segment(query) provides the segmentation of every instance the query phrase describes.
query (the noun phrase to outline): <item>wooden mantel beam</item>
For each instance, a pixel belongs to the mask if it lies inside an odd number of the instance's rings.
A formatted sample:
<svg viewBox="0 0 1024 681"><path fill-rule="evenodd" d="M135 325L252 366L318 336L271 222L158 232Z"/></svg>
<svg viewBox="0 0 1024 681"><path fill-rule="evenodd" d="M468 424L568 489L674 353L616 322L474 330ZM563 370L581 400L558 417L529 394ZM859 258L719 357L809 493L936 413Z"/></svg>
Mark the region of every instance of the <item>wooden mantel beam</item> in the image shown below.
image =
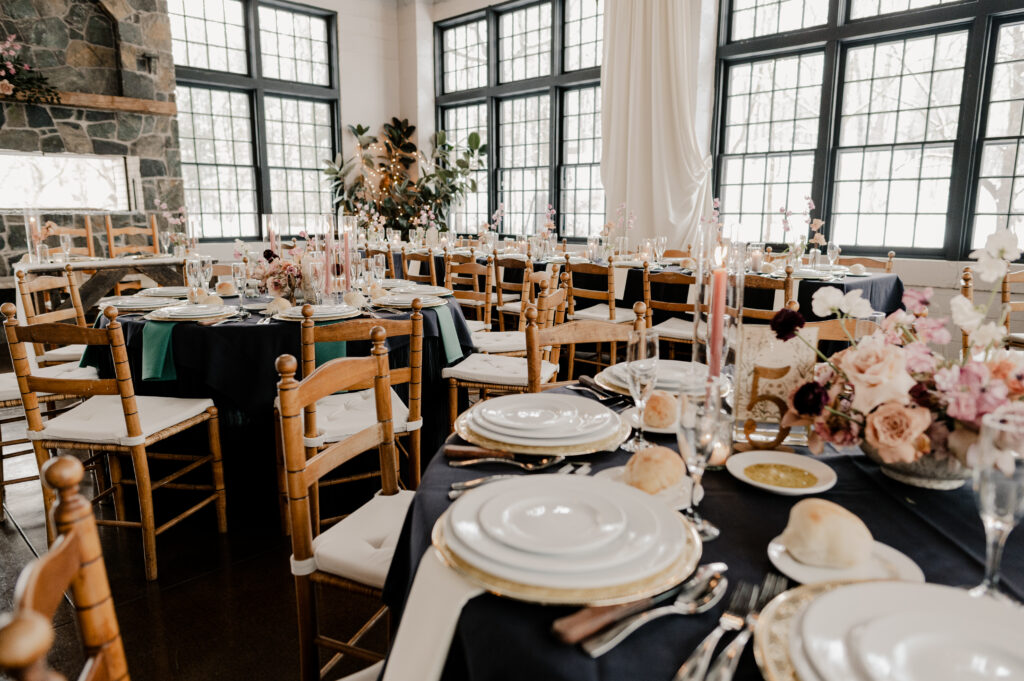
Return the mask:
<svg viewBox="0 0 1024 681"><path fill-rule="evenodd" d="M60 105L72 107L167 116L175 116L177 112L176 103L171 101L162 101L96 94L75 92L59 92Z"/></svg>

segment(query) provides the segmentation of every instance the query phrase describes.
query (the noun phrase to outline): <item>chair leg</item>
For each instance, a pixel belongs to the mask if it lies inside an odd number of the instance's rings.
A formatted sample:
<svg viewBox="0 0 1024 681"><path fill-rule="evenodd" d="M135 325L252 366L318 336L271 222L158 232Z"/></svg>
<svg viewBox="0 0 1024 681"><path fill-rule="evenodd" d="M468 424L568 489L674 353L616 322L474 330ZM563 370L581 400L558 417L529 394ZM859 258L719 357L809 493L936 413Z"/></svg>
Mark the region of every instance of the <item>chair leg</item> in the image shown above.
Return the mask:
<svg viewBox="0 0 1024 681"><path fill-rule="evenodd" d="M122 521L125 517L124 486L122 482L123 478L121 465L121 461L118 454L111 452L106 454L110 475L110 484L113 489L113 495L115 511L115 518Z"/></svg>
<svg viewBox="0 0 1024 681"><path fill-rule="evenodd" d="M296 576L295 580L300 656L300 681L320 681L319 653L315 643L316 631L316 604L314 598L314 586L310 581L308 576Z"/></svg>
<svg viewBox="0 0 1024 681"><path fill-rule="evenodd" d="M409 433L408 442L408 457L411 470L411 489L414 490L418 489L421 475L421 454L420 450L421 446L421 430L417 429Z"/></svg>
<svg viewBox="0 0 1024 681"><path fill-rule="evenodd" d="M454 378L449 378L449 430L450 432L454 431L454 426L455 420L458 414L458 389L457 380Z"/></svg>
<svg viewBox="0 0 1024 681"><path fill-rule="evenodd" d="M132 447L131 453L135 474L135 484L139 500L141 527L142 531L146 579L151 582L157 580L157 565L155 520L150 473L144 445Z"/></svg>
<svg viewBox="0 0 1024 681"><path fill-rule="evenodd" d="M285 536L290 536L291 529L290 518L290 510L288 502L286 473L284 463L282 443L282 437L279 414L275 408L274 415L275 447L279 496L279 512L282 531Z"/></svg>
<svg viewBox="0 0 1024 681"><path fill-rule="evenodd" d="M42 476L40 475L40 482L42 489L44 505L45 523L46 528L48 545L51 545L56 539L56 529L53 524L50 511L56 496L54 491L49 488L43 483ZM48 449L40 444L37 440L32 443L37 465L39 472L50 457L50 453Z"/></svg>
<svg viewBox="0 0 1024 681"><path fill-rule="evenodd" d="M209 446L212 457L212 469L214 486L217 496L215 504L216 508L218 527L219 533L227 533L227 525L226 497L223 470L218 413L215 406L206 411L211 415L208 424L208 432Z"/></svg>
<svg viewBox="0 0 1024 681"><path fill-rule="evenodd" d="M569 347L568 360L568 367L567 380L574 380L574 373L575 355L576 345L572 343Z"/></svg>

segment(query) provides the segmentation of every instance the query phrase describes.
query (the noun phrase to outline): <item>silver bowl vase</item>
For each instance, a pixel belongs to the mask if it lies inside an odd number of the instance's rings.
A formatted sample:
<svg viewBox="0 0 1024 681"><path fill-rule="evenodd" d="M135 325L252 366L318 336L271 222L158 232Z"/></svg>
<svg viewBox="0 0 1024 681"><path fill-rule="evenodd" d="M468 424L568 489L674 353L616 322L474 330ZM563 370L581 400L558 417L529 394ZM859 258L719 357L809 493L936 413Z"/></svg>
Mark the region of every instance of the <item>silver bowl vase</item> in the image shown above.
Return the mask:
<svg viewBox="0 0 1024 681"><path fill-rule="evenodd" d="M927 489L945 491L959 489L972 477L971 469L952 456L941 459L927 454L913 463L888 463L883 461L874 447L863 441L860 447L867 457L880 465L881 471L884 475L904 484Z"/></svg>

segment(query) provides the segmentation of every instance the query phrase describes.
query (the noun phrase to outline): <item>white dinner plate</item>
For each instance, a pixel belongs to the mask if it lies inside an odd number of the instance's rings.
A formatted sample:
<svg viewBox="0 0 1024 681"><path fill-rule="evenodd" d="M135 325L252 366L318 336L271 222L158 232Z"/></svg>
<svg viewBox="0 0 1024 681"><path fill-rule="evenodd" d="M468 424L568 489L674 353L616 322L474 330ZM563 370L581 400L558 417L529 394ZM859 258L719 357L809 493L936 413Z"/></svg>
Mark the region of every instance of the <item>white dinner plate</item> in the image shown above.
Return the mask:
<svg viewBox="0 0 1024 681"><path fill-rule="evenodd" d="M491 431L513 436L527 437L533 439L572 437L606 429L617 421L615 412L594 400L574 395L531 394L510 395L485 401L473 412L479 423Z"/></svg>
<svg viewBox="0 0 1024 681"><path fill-rule="evenodd" d="M158 287L142 289L136 295L145 296L179 298L187 298L189 293L189 288L185 286L168 286L166 287Z"/></svg>
<svg viewBox="0 0 1024 681"><path fill-rule="evenodd" d="M869 277L873 275L870 272L858 273L851 272L847 272L844 276L851 277Z"/></svg>
<svg viewBox="0 0 1024 681"><path fill-rule="evenodd" d="M381 281L381 286L386 289L391 289L413 285L415 283L410 280L398 278L386 278Z"/></svg>
<svg viewBox="0 0 1024 681"><path fill-rule="evenodd" d="M836 484L837 476L834 470L826 464L810 456L770 450L756 450L731 455L726 462L726 469L736 478L748 484L780 495L793 496L816 494L826 491ZM747 468L757 464L777 464L803 469L817 478L817 482L811 486L800 488L785 487L751 479L746 472Z"/></svg>
<svg viewBox="0 0 1024 681"><path fill-rule="evenodd" d="M626 515L619 505L592 490L583 489L568 494L563 490L550 490L525 494L520 490L512 490L490 498L479 510L478 519L481 528L493 539L520 551L550 555L568 555L596 550L613 541L626 529Z"/></svg>
<svg viewBox="0 0 1024 681"><path fill-rule="evenodd" d="M361 314L360 310L350 305L344 304L338 305L312 305L313 310L312 319L316 320L354 316ZM303 306L294 306L284 311L279 316L288 319L297 319L301 321L304 317L302 313Z"/></svg>
<svg viewBox="0 0 1024 681"><path fill-rule="evenodd" d="M707 373L707 368L706 364L675 360L659 359L657 365L657 377L656 388L674 391L680 390L682 386L699 383L702 387ZM624 389L629 389L627 362L621 362L608 368L602 373L615 384Z"/></svg>
<svg viewBox="0 0 1024 681"><path fill-rule="evenodd" d="M638 416L638 412L636 407L632 407L619 414L634 428L640 428L640 420ZM670 428L658 428L647 425L643 425L644 432L649 433L675 435L676 431L674 427Z"/></svg>
<svg viewBox="0 0 1024 681"><path fill-rule="evenodd" d="M418 296L436 296L441 297L453 295L453 291L443 286L425 285L419 285L413 284L395 288L391 291L396 294L412 294Z"/></svg>
<svg viewBox="0 0 1024 681"><path fill-rule="evenodd" d="M801 584L809 584L833 581L898 580L909 582L924 582L924 574L918 565L906 555L894 548L875 540L871 556L862 563L849 568L830 568L807 565L795 559L785 547L779 535L769 543L767 551L770 561L783 574Z"/></svg>
<svg viewBox="0 0 1024 681"><path fill-rule="evenodd" d="M674 509L681 510L688 508L693 487L692 479L688 476L684 476L681 484L664 489L652 496ZM626 466L617 466L603 469L595 473L596 477L602 478L625 485L627 484L623 478ZM699 487L697 493L697 499L698 505L703 498L703 488Z"/></svg>
<svg viewBox="0 0 1024 681"><path fill-rule="evenodd" d="M170 319L215 317L227 314L231 314L236 310L233 306L197 304L195 305L180 305L172 307L163 307L156 310L151 313L154 317Z"/></svg>
<svg viewBox="0 0 1024 681"><path fill-rule="evenodd" d="M685 525L680 523L676 512L638 490L596 478L553 474L527 477L523 476L483 486L462 496L451 506L449 546L462 560L493 575L519 583L552 588L597 588L629 583L660 572L676 560L684 549L694 549L686 541ZM619 505L627 518L627 527L616 539L593 551L574 554L570 557L519 551L494 540L481 529L477 519L480 507L490 499L510 491L527 496L541 493L562 494L569 497L586 489Z"/></svg>
<svg viewBox="0 0 1024 681"><path fill-rule="evenodd" d="M888 668L892 674L883 677L891 681L974 681L980 679L1018 679L1024 668L1024 649L1021 644L1024 627L1024 609L992 599L971 597L966 590L934 584L911 584L903 582L870 582L842 587L821 596L811 603L798 624L798 634L790 646L800 645L818 676L825 681L836 679L876 679L880 670Z"/></svg>
<svg viewBox="0 0 1024 681"><path fill-rule="evenodd" d="M119 309L136 310L151 310L170 305L176 305L180 302L178 299L169 297L162 298L149 296L112 296L112 297L101 299L98 303L99 307L113 306Z"/></svg>
<svg viewBox="0 0 1024 681"><path fill-rule="evenodd" d="M436 296L425 296L417 294L395 293L390 293L386 295L372 299L372 304L376 306L403 308L411 308L414 300L419 298L423 308L436 307L448 304L444 299Z"/></svg>
<svg viewBox="0 0 1024 681"><path fill-rule="evenodd" d="M470 415L469 424L472 430L489 439L509 445L544 446L562 446L583 444L611 437L621 425L621 420L618 415L612 413L612 417L605 426L590 428L576 428L562 432L539 434L528 431L512 434L494 429L490 424L481 420L475 409Z"/></svg>

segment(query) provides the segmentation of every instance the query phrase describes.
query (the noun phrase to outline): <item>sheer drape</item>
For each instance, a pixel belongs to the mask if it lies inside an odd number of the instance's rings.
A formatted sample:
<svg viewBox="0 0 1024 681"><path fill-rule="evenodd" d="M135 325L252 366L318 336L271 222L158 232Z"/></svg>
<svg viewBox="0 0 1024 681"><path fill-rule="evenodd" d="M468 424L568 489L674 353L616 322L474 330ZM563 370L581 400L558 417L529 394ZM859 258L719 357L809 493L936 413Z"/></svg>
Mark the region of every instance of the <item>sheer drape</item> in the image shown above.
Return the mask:
<svg viewBox="0 0 1024 681"><path fill-rule="evenodd" d="M603 133L602 180L606 191L609 220L613 220L621 203L637 217L631 241L666 234L673 249L691 243L702 216L710 215L712 183L711 160L707 140L698 141L699 132L706 133L710 111L706 77L701 69L713 69L713 49L708 51L708 35L704 35L704 61L701 65L702 11L710 0L605 0L604 55L602 74L602 127ZM714 41L714 23L709 38Z"/></svg>

